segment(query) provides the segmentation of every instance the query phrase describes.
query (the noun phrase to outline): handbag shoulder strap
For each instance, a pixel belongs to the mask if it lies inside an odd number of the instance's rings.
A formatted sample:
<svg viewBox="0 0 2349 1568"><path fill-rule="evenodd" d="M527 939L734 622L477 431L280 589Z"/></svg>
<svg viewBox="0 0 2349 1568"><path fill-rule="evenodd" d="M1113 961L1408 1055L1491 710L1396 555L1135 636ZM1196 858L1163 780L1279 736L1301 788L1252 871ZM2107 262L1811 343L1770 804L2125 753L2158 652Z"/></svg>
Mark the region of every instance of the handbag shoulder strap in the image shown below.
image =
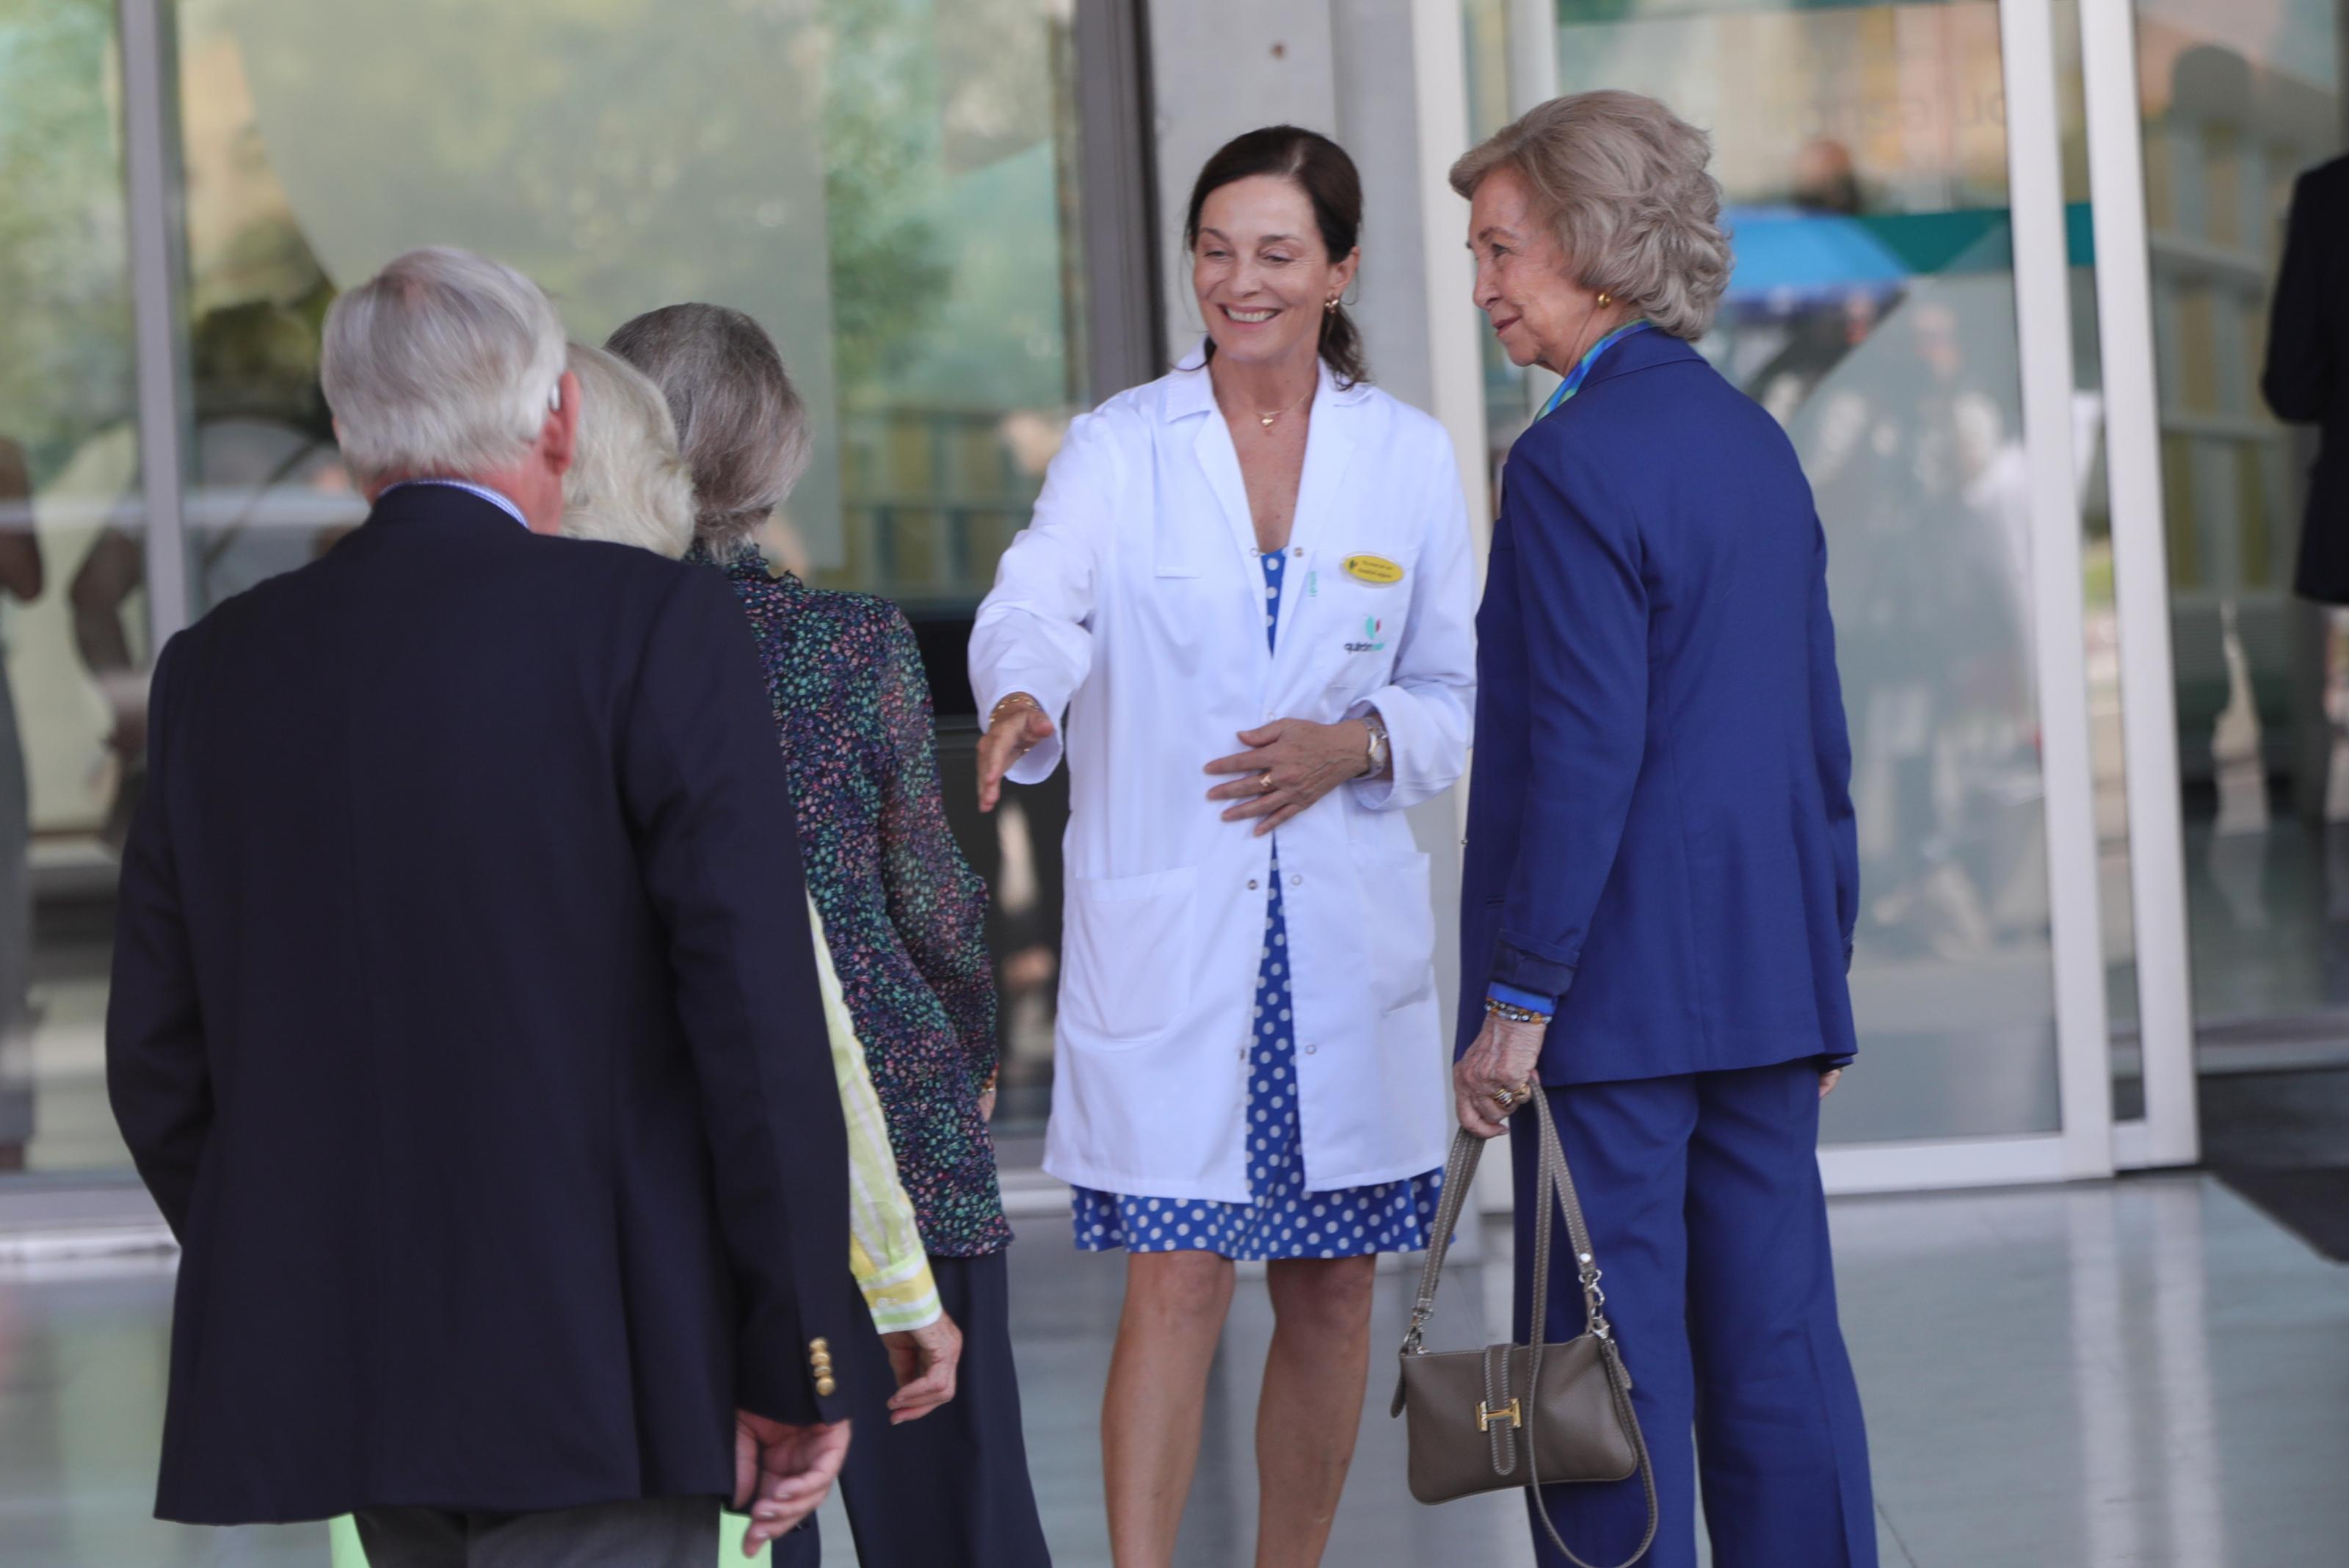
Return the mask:
<svg viewBox="0 0 2349 1568"><path fill-rule="evenodd" d="M1585 1299L1587 1331L1609 1342L1612 1334L1604 1313L1605 1296L1587 1222L1546 1092L1537 1087L1533 1095L1539 1140L1540 1179L1537 1185L1537 1201L1542 1205L1537 1235L1533 1342L1538 1356L1549 1272L1548 1242L1553 1203L1564 1215L1576 1262L1578 1279Z"/></svg>
<svg viewBox="0 0 2349 1568"><path fill-rule="evenodd" d="M1485 1141L1463 1128L1457 1130L1447 1157L1433 1231L1425 1252L1420 1281L1402 1349L1404 1354L1417 1354L1422 1350L1424 1326L1432 1317L1441 1274L1454 1233L1481 1158Z"/></svg>
<svg viewBox="0 0 2349 1568"><path fill-rule="evenodd" d="M1587 1332L1598 1344L1620 1426L1633 1441L1649 1518L1641 1543L1618 1568L1630 1568L1644 1557L1660 1528L1660 1505L1650 1453L1630 1397L1629 1381L1604 1309L1605 1299L1591 1239L1546 1093L1537 1086L1533 1095L1540 1140L1537 1234L1530 1341L1529 1386L1537 1392L1544 1349L1552 1207L1564 1211L1585 1305ZM1526 1426L1528 1489L1544 1528L1560 1552L1577 1568L1594 1568L1568 1546L1551 1519L1539 1476L1537 1420Z"/></svg>
<svg viewBox="0 0 2349 1568"><path fill-rule="evenodd" d="M1553 1205L1564 1212L1586 1301L1587 1327L1595 1334L1607 1332L1603 1295L1587 1223L1545 1095L1538 1090L1531 1096L1536 1105L1540 1151L1533 1280L1532 1322L1537 1326L1546 1321ZM1463 1128L1456 1131L1446 1161L1439 1205L1402 1349L1415 1355L1423 1346L1424 1327L1431 1319L1448 1249L1478 1168L1485 1141Z"/></svg>
<svg viewBox="0 0 2349 1568"><path fill-rule="evenodd" d="M1545 1091L1537 1086L1532 1096L1540 1141L1532 1283L1529 1383L1537 1391L1544 1345L1554 1211L1563 1211L1585 1304L1587 1332L1598 1339L1619 1422L1633 1442L1646 1497L1649 1521L1640 1546L1619 1568L1630 1568L1644 1556L1660 1529L1660 1506L1650 1453L1630 1398L1629 1382L1604 1310L1605 1297L1588 1226ZM1430 1240L1402 1350L1406 1355L1421 1353L1425 1324L1431 1320L1444 1263L1485 1143L1464 1128L1457 1131L1447 1158L1433 1234ZM1549 1516L1547 1500L1542 1497L1535 1442L1537 1423L1526 1424L1529 1492L1544 1528L1557 1547L1576 1568L1595 1568L1568 1547ZM1392 1414L1401 1415L1404 1391L1399 1383Z"/></svg>

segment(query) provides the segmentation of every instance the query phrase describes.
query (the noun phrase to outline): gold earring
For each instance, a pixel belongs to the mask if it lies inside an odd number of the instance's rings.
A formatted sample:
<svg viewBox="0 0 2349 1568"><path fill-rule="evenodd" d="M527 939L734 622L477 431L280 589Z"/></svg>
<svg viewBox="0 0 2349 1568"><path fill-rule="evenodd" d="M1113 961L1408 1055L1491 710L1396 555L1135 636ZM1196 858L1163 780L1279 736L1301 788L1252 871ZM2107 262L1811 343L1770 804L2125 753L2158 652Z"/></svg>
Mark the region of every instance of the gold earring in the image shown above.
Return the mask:
<svg viewBox="0 0 2349 1568"><path fill-rule="evenodd" d="M1331 295L1325 302L1325 309L1338 309L1341 301L1341 296L1338 295Z"/></svg>
<svg viewBox="0 0 2349 1568"><path fill-rule="evenodd" d="M1603 308L1612 303L1611 293L1601 291L1597 296L1597 304Z"/></svg>

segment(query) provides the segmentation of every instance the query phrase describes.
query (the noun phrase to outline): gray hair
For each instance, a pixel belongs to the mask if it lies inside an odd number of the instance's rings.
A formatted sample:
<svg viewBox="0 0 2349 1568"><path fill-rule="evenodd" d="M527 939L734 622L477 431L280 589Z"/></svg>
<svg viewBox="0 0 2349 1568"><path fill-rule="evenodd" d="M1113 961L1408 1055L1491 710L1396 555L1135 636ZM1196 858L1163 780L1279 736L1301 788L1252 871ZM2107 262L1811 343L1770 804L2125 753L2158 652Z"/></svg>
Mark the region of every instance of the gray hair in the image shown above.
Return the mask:
<svg viewBox="0 0 2349 1568"><path fill-rule="evenodd" d="M808 467L812 443L806 410L771 337L755 320L740 311L707 304L681 304L653 310L625 324L611 336L605 347L651 378L666 397L696 492L696 534L700 544L720 558L739 549L784 500Z"/></svg>
<svg viewBox="0 0 2349 1568"><path fill-rule="evenodd" d="M694 539L694 504L690 473L680 455L671 415L658 388L635 368L603 349L574 342L569 346L569 368L579 384L581 400L576 447L572 465L564 478L564 534L638 546L674 558L684 556Z"/></svg>
<svg viewBox="0 0 2349 1568"><path fill-rule="evenodd" d="M1526 182L1536 212L1547 220L1579 283L1639 308L1659 329L1687 340L1701 337L1709 327L1734 265L1730 239L1719 223L1722 189L1707 172L1711 140L1655 99L1626 91L1600 90L1562 97L1542 103L1459 159L1449 171L1452 188L1467 198L1492 171L1508 167Z"/></svg>
<svg viewBox="0 0 2349 1568"><path fill-rule="evenodd" d="M536 284L509 266L460 250L436 246L409 252L391 261L378 275L337 297L325 318L319 373L347 466L361 482L401 475L470 476L511 465L539 435L557 398L564 363L564 333L554 307Z"/></svg>

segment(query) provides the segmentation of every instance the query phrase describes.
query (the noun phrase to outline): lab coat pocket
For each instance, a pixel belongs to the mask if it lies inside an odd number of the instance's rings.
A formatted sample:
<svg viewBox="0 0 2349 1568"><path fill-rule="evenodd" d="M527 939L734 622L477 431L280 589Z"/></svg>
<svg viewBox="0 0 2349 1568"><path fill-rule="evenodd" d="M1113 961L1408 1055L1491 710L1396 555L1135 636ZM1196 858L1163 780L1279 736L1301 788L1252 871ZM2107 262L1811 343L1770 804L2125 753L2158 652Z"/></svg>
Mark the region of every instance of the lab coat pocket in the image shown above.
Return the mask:
<svg viewBox="0 0 2349 1568"><path fill-rule="evenodd" d="M1349 688L1353 701L1365 697L1391 683L1409 606L1409 596L1401 583L1372 585L1340 575L1336 585L1326 590L1344 661L1334 685Z"/></svg>
<svg viewBox="0 0 2349 1568"><path fill-rule="evenodd" d="M1061 1012L1064 1032L1077 1044L1111 1047L1138 1044L1163 1033L1175 1023L1194 983L1195 868L1116 878L1070 877L1067 886Z"/></svg>
<svg viewBox="0 0 2349 1568"><path fill-rule="evenodd" d="M1429 855L1414 851L1402 852L1357 845L1352 853L1363 897L1370 973L1367 981L1372 1000L1381 1013L1393 1012L1420 1001L1432 992L1434 936Z"/></svg>

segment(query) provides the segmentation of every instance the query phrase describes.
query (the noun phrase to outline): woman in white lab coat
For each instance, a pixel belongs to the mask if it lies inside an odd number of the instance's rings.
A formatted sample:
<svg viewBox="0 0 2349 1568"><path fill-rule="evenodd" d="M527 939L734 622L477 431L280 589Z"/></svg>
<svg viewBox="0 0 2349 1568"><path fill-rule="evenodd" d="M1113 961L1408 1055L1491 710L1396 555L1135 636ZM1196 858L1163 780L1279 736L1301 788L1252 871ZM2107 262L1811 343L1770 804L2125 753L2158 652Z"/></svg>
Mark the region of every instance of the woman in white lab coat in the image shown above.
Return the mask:
<svg viewBox="0 0 2349 1568"><path fill-rule="evenodd" d="M1277 1323L1258 1417L1259 1565L1318 1563L1350 1460L1367 1376L1369 1306L1376 1254L1425 1245L1449 1133L1448 1057L1434 993L1428 863L1402 811L1445 790L1463 771L1473 692L1474 573L1461 487L1447 435L1433 420L1369 386L1342 297L1359 265L1360 178L1341 148L1309 131L1282 126L1243 135L1211 158L1193 191L1185 230L1207 340L1173 372L1077 420L978 618L970 652L974 687L990 717L979 755L981 806L991 809L1003 780L1034 784L1058 765L1067 723L1071 795L1058 1049L1045 1168L1074 1184L1077 1246L1128 1252L1126 1299L1102 1417L1112 1544L1119 1568L1162 1568L1171 1558L1201 1430L1206 1375L1241 1259L1265 1260Z"/></svg>

